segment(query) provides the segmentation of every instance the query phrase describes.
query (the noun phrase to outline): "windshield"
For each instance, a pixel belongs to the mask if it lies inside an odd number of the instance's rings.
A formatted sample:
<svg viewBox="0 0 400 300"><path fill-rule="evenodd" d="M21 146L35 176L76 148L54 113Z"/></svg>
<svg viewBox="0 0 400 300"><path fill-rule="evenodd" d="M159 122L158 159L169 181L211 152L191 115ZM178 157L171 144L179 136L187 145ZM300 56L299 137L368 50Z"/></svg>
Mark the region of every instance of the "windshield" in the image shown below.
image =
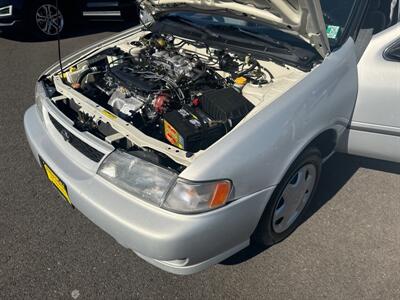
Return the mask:
<svg viewBox="0 0 400 300"><path fill-rule="evenodd" d="M208 43L224 43L226 46L239 45L246 51L254 53L262 53L273 59L277 59L281 62L290 64L299 67L310 68L313 64L320 56L313 46L291 31L279 28L254 19L240 15L233 15L232 13L220 11L212 11L208 12L193 10L189 8L191 10L184 10L165 12L158 15L156 24L153 24L152 30L167 33L186 35L191 31L190 36L197 32L197 38ZM361 0L321 0L321 5L326 27L327 36L332 50L338 47L343 40L342 38L346 33L349 26L352 14L356 5Z"/></svg>
<svg viewBox="0 0 400 300"><path fill-rule="evenodd" d="M334 0L336 1L328 0L320 0L321 5L325 23L327 35L330 45L332 49L338 46L338 42L339 42L349 23L349 21L355 5L359 0Z"/></svg>
<svg viewBox="0 0 400 300"><path fill-rule="evenodd" d="M288 64L300 68L308 70L312 67L314 62L320 58L318 52L309 44L299 37L288 32L283 31L270 25L246 18L220 14L212 12L208 13L191 11L175 11L162 14L158 16L157 21L152 27L152 31L166 33L170 33L197 39L208 46L215 45L240 52L251 53L261 58L272 59L280 63Z"/></svg>
<svg viewBox="0 0 400 300"><path fill-rule="evenodd" d="M278 40L285 41L300 47L304 47L305 42L298 37L273 27L264 23L258 22L254 20L244 19L237 17L232 17L221 14L196 12L192 11L179 11L177 12L171 12L163 16L163 18L178 17L184 19L200 26L214 29L240 28L257 34L261 36L267 36L272 37ZM331 47L333 49L337 47L340 40L347 27L355 5L360 0L320 0L321 6L326 27L327 36Z"/></svg>
<svg viewBox="0 0 400 300"><path fill-rule="evenodd" d="M160 20L170 19L171 20L176 20L178 19L187 21L192 24L197 25L199 29L201 28L205 29L206 28L214 30L215 34L221 34L231 32L235 30L243 33L248 32L256 34L261 37L269 37L276 41L286 42L299 47L308 47L308 44L300 38L294 35L275 28L271 25L251 20L249 20L211 13L210 14L206 13L189 11L181 11L177 12L172 12L163 16Z"/></svg>

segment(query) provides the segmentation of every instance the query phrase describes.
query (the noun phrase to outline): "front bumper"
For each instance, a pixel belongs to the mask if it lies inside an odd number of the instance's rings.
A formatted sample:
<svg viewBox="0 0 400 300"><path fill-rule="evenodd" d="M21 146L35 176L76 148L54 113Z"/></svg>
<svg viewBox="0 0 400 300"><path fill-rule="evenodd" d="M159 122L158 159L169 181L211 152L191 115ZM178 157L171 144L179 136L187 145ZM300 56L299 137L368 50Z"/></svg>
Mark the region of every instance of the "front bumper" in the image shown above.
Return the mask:
<svg viewBox="0 0 400 300"><path fill-rule="evenodd" d="M189 274L197 272L225 259L247 246L251 235L254 230L272 192L273 188L263 190L252 195L235 201L224 207L214 211L196 215L184 215L173 213L147 203L115 187L97 175L94 168L81 162L86 158L70 150L62 138L38 117L37 107L33 106L25 112L24 123L27 138L36 159L40 155L67 186L70 198L75 206L92 221L113 237L122 245L132 250L147 261L167 271L178 274Z"/></svg>

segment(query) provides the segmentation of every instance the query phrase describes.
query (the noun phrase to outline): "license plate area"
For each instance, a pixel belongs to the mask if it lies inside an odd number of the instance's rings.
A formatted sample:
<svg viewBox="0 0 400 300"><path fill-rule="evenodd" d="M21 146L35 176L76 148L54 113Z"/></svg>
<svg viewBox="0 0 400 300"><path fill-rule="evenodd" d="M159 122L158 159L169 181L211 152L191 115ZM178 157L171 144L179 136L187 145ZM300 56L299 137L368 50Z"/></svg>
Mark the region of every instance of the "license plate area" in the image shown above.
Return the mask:
<svg viewBox="0 0 400 300"><path fill-rule="evenodd" d="M73 205L69 196L67 187L66 185L56 174L47 164L41 157L39 157L42 167L48 179L58 191L68 204L70 204L73 208Z"/></svg>

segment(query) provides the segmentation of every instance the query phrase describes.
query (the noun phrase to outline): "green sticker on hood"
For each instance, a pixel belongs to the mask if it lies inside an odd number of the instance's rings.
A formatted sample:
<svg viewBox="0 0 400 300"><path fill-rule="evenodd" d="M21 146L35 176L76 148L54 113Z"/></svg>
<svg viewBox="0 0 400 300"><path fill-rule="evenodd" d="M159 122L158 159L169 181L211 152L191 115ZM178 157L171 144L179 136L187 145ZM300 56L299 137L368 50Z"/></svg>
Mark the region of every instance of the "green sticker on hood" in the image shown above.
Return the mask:
<svg viewBox="0 0 400 300"><path fill-rule="evenodd" d="M332 25L328 25L326 30L328 39L336 39L339 33L340 29L340 27L338 26Z"/></svg>

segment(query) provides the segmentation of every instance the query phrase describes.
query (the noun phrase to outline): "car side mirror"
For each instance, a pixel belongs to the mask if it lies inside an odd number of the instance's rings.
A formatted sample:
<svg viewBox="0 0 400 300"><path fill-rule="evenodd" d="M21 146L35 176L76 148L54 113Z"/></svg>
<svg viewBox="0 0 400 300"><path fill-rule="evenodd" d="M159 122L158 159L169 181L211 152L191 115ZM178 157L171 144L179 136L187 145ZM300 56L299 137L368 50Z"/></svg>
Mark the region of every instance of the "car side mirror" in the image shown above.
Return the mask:
<svg viewBox="0 0 400 300"><path fill-rule="evenodd" d="M397 41L386 49L384 53L384 57L386 60L400 62L400 41Z"/></svg>

